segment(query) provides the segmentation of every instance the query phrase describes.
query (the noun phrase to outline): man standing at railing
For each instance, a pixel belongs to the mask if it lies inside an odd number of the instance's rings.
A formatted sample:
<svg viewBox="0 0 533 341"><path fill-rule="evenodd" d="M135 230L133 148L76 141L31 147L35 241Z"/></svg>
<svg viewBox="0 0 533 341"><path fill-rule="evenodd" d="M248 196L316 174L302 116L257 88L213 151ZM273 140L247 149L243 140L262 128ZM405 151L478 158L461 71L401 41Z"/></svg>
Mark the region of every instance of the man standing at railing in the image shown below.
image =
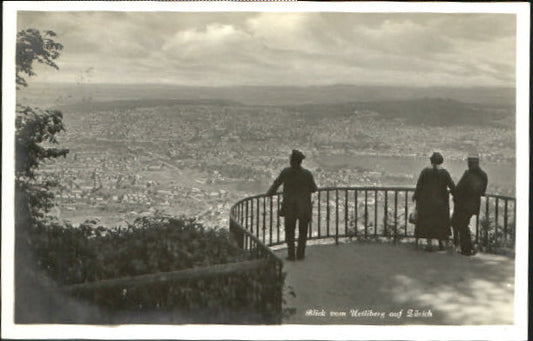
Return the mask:
<svg viewBox="0 0 533 341"><path fill-rule="evenodd" d="M454 233L454 243L457 247L459 237L461 249L461 254L469 256L473 255L477 252L472 248L471 233L469 227L470 220L473 215L479 215L480 207L480 197L485 194L488 182L487 174L479 167L479 157L476 155L470 155L467 160L468 168L463 175L456 187L454 198L454 211L452 217L452 225Z"/></svg>
<svg viewBox="0 0 533 341"><path fill-rule="evenodd" d="M290 167L283 169L270 188L267 192L267 195L274 195L281 184L283 184L283 200L279 214L285 217L285 235L288 248L288 255L287 259L292 261L296 259L300 260L304 259L308 227L311 218L312 208L311 194L317 191L317 186L311 172L301 166L302 162L305 157L304 154L297 150L292 150L290 157ZM297 219L299 223L298 245L295 256L295 230Z"/></svg>

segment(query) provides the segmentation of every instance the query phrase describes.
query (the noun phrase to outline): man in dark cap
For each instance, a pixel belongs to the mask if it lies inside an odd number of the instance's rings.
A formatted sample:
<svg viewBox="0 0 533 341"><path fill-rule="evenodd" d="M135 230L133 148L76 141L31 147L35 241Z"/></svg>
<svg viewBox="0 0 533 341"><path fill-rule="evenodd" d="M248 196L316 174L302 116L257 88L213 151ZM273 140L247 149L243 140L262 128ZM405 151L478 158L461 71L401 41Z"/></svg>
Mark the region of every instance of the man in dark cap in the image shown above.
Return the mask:
<svg viewBox="0 0 533 341"><path fill-rule="evenodd" d="M270 188L267 192L267 195L272 195L276 193L280 185L283 184L283 202L281 208L280 215L285 217L285 235L288 248L288 260L304 259L307 236L308 225L311 218L312 209L311 194L317 191L317 187L312 174L301 166L302 161L305 157L303 153L297 150L293 150L290 156L290 167L283 169ZM298 245L295 256L295 234L296 220L299 221Z"/></svg>
<svg viewBox="0 0 533 341"><path fill-rule="evenodd" d="M480 197L485 194L488 182L487 174L479 167L479 156L476 154L470 154L467 159L468 167L456 187L454 197L454 211L452 217L452 223L454 234L454 242L456 246L460 241L461 250L461 254L469 256L473 255L477 252L473 248L471 238L471 233L469 227L470 220L473 215L479 215L480 207Z"/></svg>

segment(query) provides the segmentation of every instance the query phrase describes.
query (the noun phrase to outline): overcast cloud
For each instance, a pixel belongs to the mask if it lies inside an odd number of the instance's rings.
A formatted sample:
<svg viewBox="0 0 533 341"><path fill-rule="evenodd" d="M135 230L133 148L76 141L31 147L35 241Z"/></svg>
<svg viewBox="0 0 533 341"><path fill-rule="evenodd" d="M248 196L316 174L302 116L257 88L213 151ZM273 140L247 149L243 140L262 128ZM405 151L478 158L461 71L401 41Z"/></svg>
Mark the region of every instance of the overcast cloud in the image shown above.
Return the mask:
<svg viewBox="0 0 533 341"><path fill-rule="evenodd" d="M38 67L38 76L32 80L41 82L144 83L163 83L200 86L253 85L321 85L334 84L436 86L514 86L515 72L516 17L509 14L421 14L315 13L183 13L154 12L19 12L18 29L33 28L56 31L56 40L65 46L58 63L60 71Z"/></svg>

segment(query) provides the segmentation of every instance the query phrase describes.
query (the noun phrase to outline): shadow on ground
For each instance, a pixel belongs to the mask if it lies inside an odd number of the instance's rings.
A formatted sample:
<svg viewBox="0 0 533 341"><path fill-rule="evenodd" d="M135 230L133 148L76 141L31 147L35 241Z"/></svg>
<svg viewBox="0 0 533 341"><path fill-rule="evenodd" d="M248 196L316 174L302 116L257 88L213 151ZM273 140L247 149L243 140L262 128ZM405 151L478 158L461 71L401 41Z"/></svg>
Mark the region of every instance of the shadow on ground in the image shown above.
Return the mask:
<svg viewBox="0 0 533 341"><path fill-rule="evenodd" d="M296 309L296 313L282 321L289 324L410 324L463 325L514 324L514 258L499 255L481 254L471 257L466 257L452 251L430 252L415 249L412 244L393 245L385 243L359 242L337 245L317 245L308 247L305 261L285 262L284 269L287 273L286 285L291 286L297 296L286 296L287 305ZM278 255L285 256L284 251L278 250Z"/></svg>

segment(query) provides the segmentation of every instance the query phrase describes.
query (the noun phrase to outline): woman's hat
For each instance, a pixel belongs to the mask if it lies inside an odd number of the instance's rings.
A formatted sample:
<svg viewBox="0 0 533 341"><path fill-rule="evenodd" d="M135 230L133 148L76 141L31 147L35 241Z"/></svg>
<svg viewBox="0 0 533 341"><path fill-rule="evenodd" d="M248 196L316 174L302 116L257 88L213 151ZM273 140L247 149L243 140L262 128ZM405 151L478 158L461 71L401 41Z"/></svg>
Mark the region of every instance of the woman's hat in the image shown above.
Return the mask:
<svg viewBox="0 0 533 341"><path fill-rule="evenodd" d="M431 155L430 160L432 164L438 164L436 165L442 164L444 160L442 154L439 153L439 152L435 152Z"/></svg>

